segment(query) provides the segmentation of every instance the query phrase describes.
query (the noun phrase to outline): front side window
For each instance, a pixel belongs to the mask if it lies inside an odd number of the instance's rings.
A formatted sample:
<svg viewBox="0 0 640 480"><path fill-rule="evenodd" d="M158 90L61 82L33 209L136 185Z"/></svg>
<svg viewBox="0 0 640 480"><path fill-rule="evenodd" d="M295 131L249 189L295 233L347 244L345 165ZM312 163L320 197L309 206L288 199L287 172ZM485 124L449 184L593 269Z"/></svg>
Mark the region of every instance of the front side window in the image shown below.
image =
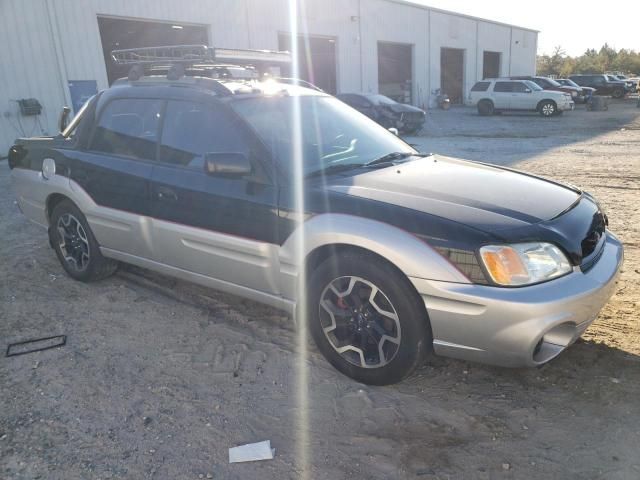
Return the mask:
<svg viewBox="0 0 640 480"><path fill-rule="evenodd" d="M233 115L221 106L205 105L187 101L168 101L159 152L159 161L163 162L202 170L204 166L204 156L208 153L243 153L248 156L250 147L238 121Z"/></svg>
<svg viewBox="0 0 640 480"><path fill-rule="evenodd" d="M356 112L334 97L314 96L291 97L286 96L237 99L230 104L247 122L271 151L274 158L290 173L294 171L295 133L298 127L301 135L302 167L304 174L319 172L326 168L339 165L362 165L389 153L396 152L415 153L415 150L399 138L364 115ZM300 116L295 115L298 110Z"/></svg>
<svg viewBox="0 0 640 480"><path fill-rule="evenodd" d="M494 92L499 92L497 93L506 92L512 92L512 86L514 82L496 82L494 86Z"/></svg>
<svg viewBox="0 0 640 480"><path fill-rule="evenodd" d="M518 82L512 85L512 91L516 93L523 93L527 92L528 88L530 90L527 84Z"/></svg>
<svg viewBox="0 0 640 480"><path fill-rule="evenodd" d="M162 104L162 100L146 99L134 99L128 98L114 100L108 103L101 113L90 146L90 150L137 159L150 160L155 160L158 133Z"/></svg>

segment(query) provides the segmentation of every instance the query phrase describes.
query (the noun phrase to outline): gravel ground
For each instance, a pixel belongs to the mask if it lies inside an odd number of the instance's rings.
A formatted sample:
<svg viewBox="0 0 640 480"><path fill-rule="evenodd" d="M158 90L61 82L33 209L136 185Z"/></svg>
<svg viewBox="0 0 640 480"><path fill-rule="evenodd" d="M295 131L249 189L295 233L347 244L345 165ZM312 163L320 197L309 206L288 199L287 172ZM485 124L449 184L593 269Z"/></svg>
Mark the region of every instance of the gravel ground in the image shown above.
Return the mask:
<svg viewBox="0 0 640 480"><path fill-rule="evenodd" d="M626 262L617 291L583 339L551 363L539 369L509 370L435 357L407 381L391 387L367 387L340 375L309 345L308 442L301 445L296 375L296 334L290 319L270 308L131 267L122 268L113 278L87 286L65 276L46 240L45 232L20 216L14 204L6 161L0 164L0 350L12 341L63 333L69 340L64 348L0 360L0 479L304 479L300 454L305 452L309 462L307 479L375 479L408 478L443 479L640 479L640 324L638 319L640 296L640 112L631 100L612 104L609 112L586 112L582 109L549 120L533 115L506 115L484 118L465 108L430 112L424 135L408 139L428 151L508 165L578 184L595 194L607 209L612 227L626 245ZM277 451L274 461L228 465L228 447L269 438Z"/></svg>

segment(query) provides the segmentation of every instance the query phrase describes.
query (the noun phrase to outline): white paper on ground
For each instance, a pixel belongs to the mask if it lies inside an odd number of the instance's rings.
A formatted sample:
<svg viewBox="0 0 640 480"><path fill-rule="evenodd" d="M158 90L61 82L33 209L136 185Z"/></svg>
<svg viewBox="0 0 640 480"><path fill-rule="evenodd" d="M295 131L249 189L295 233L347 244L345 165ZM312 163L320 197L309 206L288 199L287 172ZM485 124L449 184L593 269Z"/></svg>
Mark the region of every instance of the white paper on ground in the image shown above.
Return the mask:
<svg viewBox="0 0 640 480"><path fill-rule="evenodd" d="M274 458L275 453L275 449L271 449L270 440L229 448L229 463L247 462L251 461L270 460Z"/></svg>

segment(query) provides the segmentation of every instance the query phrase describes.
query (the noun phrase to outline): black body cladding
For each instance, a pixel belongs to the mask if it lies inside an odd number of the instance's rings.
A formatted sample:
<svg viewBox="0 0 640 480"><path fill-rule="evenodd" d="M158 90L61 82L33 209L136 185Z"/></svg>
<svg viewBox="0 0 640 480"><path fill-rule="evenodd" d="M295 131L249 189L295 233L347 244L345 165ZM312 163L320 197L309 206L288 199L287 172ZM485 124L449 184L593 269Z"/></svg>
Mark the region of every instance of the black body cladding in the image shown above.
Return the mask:
<svg viewBox="0 0 640 480"><path fill-rule="evenodd" d="M276 244L284 243L295 228L294 189L259 140L246 128L247 152L254 168L251 175L240 178L224 178L207 175L204 170L158 162L166 104L170 101L190 102L228 109L224 103L233 100L233 95L221 99L209 90L170 85L156 86L119 86L106 91L94 98L72 137L18 140L10 154L10 167L40 170L45 157L55 158L58 173L69 177L83 188L97 204L199 228ZM574 189L503 168L438 157L416 158L403 163L375 170L363 168L332 176L307 179L305 187L305 211L307 216L332 213L363 217L410 232L449 258L455 253L475 255L480 246L488 244L542 241L556 244L565 251L576 267L596 255L605 226L605 218L595 202L587 195ZM161 102L157 130L142 130L139 137L153 144L153 158L143 159L92 151L92 142L101 113L110 102L119 99L147 99ZM483 283L477 275L475 281Z"/></svg>

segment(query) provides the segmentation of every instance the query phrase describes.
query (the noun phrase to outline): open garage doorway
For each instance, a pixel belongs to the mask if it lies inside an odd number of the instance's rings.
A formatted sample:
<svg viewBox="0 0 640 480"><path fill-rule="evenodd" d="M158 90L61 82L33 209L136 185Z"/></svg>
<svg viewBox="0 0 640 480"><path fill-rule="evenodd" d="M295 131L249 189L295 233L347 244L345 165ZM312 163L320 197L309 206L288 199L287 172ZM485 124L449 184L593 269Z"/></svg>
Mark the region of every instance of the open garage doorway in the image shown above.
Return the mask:
<svg viewBox="0 0 640 480"><path fill-rule="evenodd" d="M462 104L464 95L463 93L464 85L464 64L465 50L452 48L441 48L441 60L440 64L441 72L441 87L442 93L447 94L452 104Z"/></svg>
<svg viewBox="0 0 640 480"><path fill-rule="evenodd" d="M492 78L496 78L500 77L501 53L499 52L484 51L483 56L483 79Z"/></svg>
<svg viewBox="0 0 640 480"><path fill-rule="evenodd" d="M299 65L300 79L310 82L321 89L328 93L333 94L337 93L337 72L336 49L336 39L331 37L299 36L297 48L299 53L298 58ZM291 35L282 33L279 36L279 50L292 52Z"/></svg>
<svg viewBox="0 0 640 480"><path fill-rule="evenodd" d="M378 42L378 89L379 93L399 102L410 104L412 103L413 63L413 45L383 42Z"/></svg>
<svg viewBox="0 0 640 480"><path fill-rule="evenodd" d="M126 77L128 73L129 67L115 64L111 57L111 50L120 49L172 45L209 44L207 26L199 25L186 25L178 22L170 23L141 20L135 20L98 16L98 22L109 85L119 78Z"/></svg>

